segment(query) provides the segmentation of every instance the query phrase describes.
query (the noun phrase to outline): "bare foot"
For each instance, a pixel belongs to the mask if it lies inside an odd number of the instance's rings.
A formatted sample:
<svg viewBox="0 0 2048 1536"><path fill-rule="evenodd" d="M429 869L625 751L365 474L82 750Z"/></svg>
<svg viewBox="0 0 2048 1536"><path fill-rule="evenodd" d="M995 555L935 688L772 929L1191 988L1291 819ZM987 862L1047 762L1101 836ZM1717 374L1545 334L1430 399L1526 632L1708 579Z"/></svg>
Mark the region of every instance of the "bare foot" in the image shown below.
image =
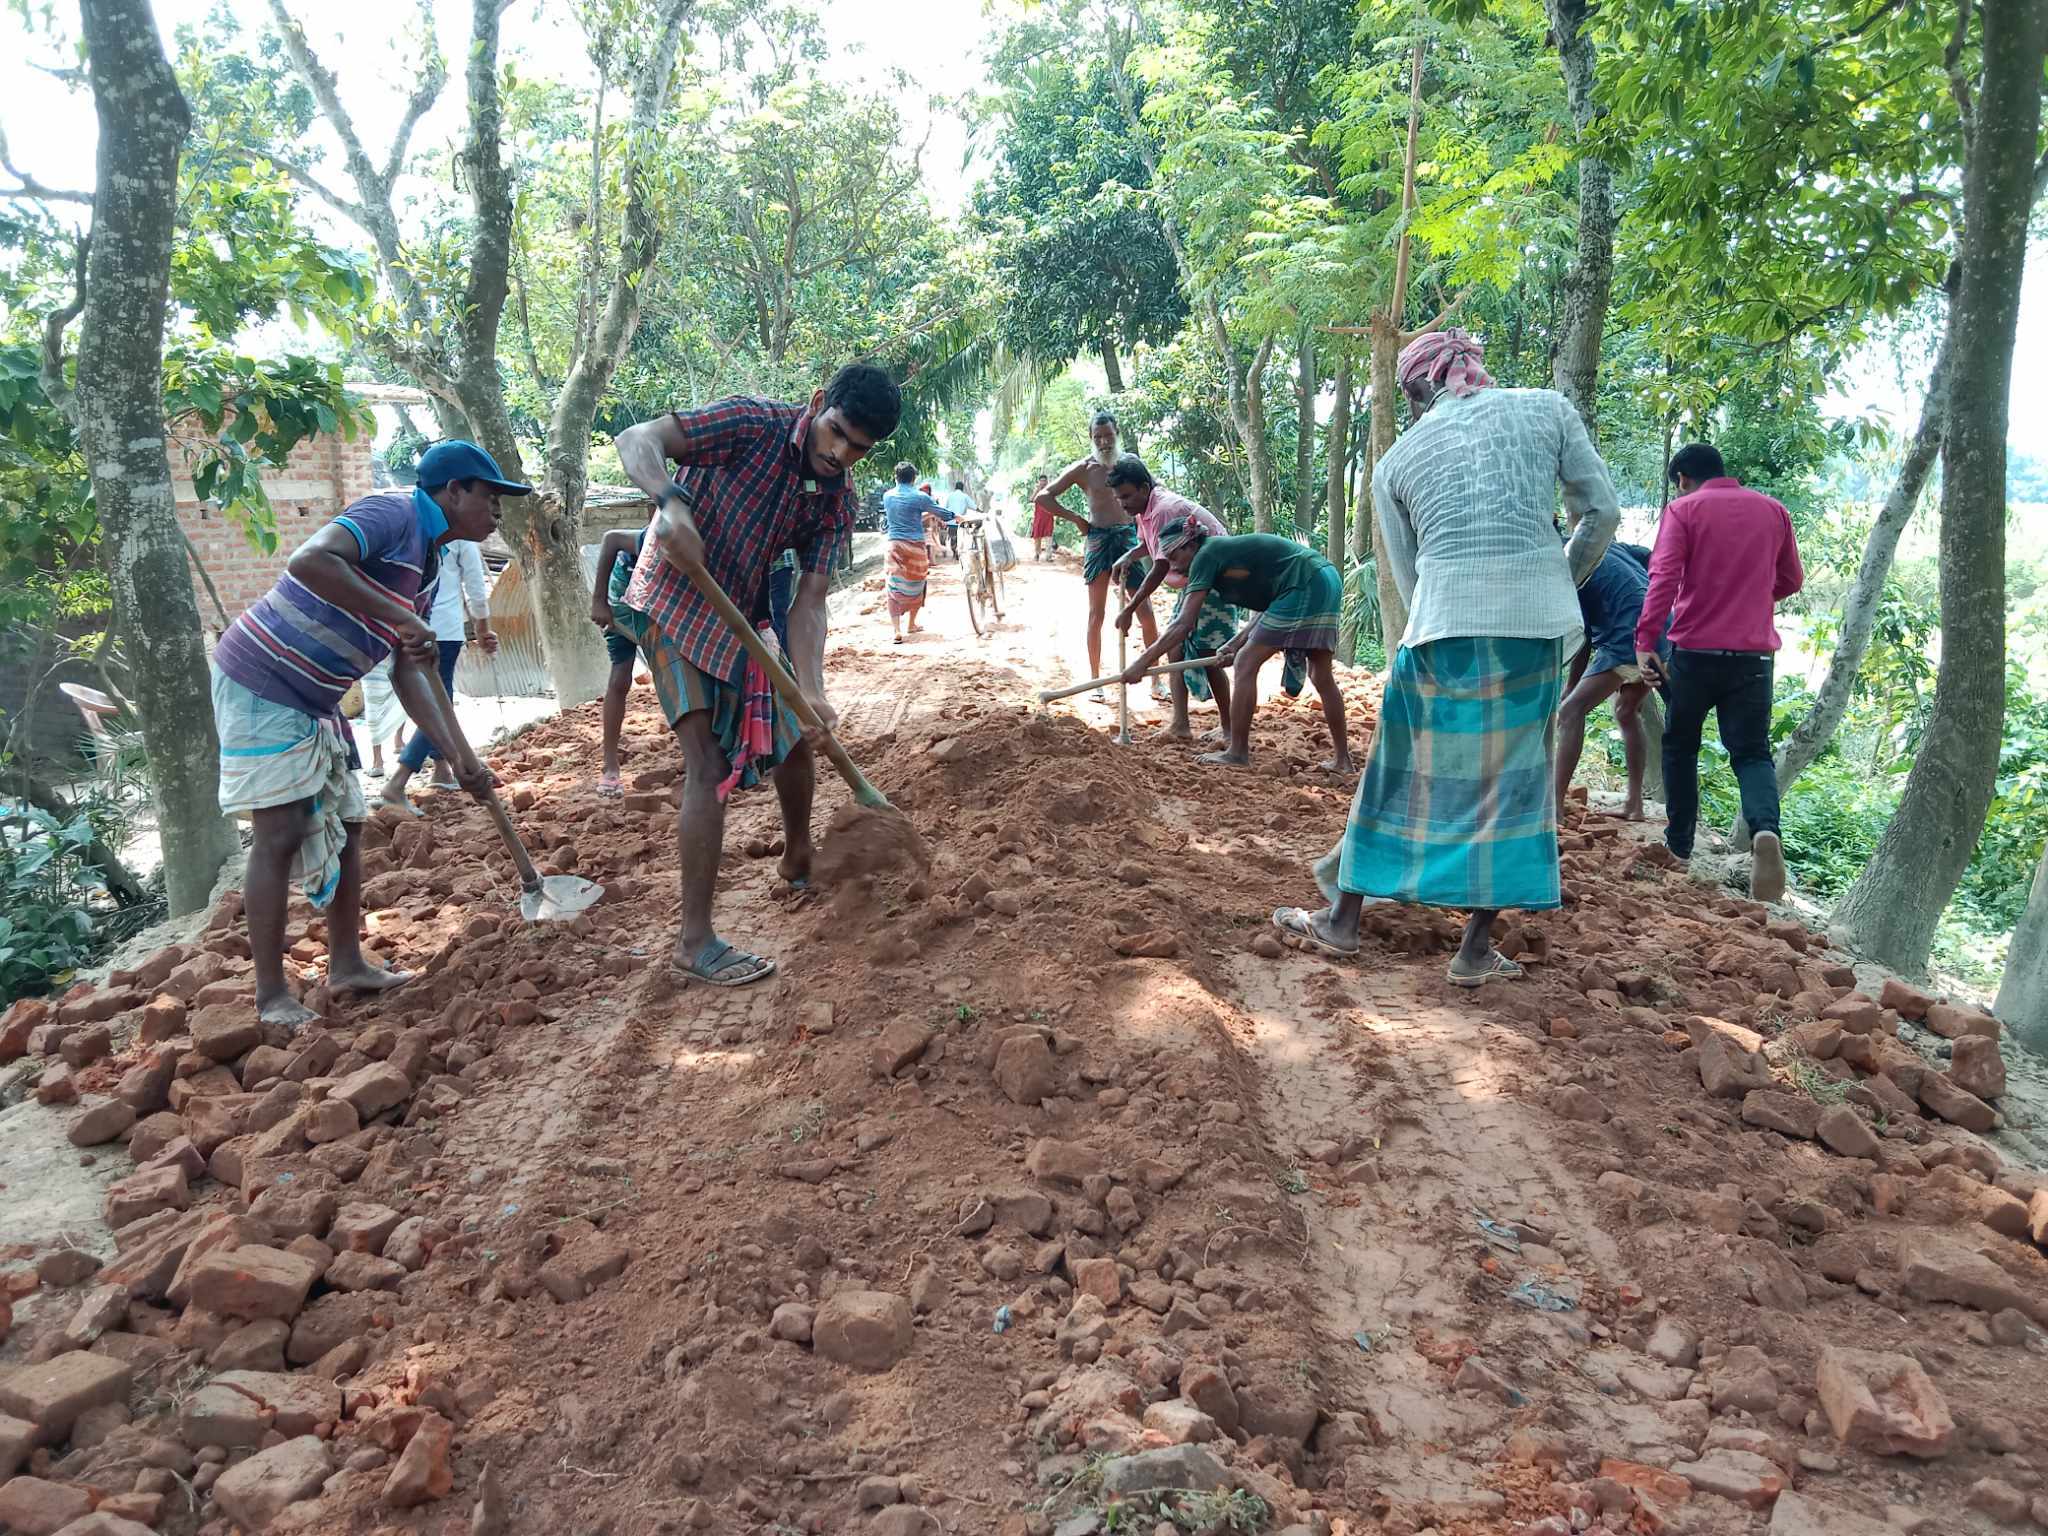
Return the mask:
<svg viewBox="0 0 2048 1536"><path fill-rule="evenodd" d="M1227 743L1229 734L1223 729L1219 727L1209 729L1200 734L1199 741L1206 743Z"/></svg>
<svg viewBox="0 0 2048 1536"><path fill-rule="evenodd" d="M1321 771L1335 775L1349 775L1355 771L1355 762L1350 756L1326 761L1318 765Z"/></svg>
<svg viewBox="0 0 2048 1536"><path fill-rule="evenodd" d="M1186 726L1169 726L1156 730L1155 735L1158 739L1192 742L1195 738L1191 728Z"/></svg>
<svg viewBox="0 0 2048 1536"><path fill-rule="evenodd" d="M1237 754L1227 749L1222 751L1203 754L1198 758L1199 762L1207 765L1240 767L1249 766L1249 754Z"/></svg>
<svg viewBox="0 0 2048 1536"><path fill-rule="evenodd" d="M331 990L364 993L385 991L402 985L413 979L411 972L395 971L364 962L356 969L330 971L328 981Z"/></svg>
<svg viewBox="0 0 2048 1536"><path fill-rule="evenodd" d="M1648 819L1642 803L1638 802L1624 806L1623 819L1629 822L1643 822Z"/></svg>
<svg viewBox="0 0 2048 1536"><path fill-rule="evenodd" d="M808 888L811 871L813 850L807 842L800 847L791 848L784 852L777 866L777 872L782 881L793 890L801 891Z"/></svg>
<svg viewBox="0 0 2048 1536"><path fill-rule="evenodd" d="M259 1020L266 1025L282 1026L288 1033L294 1033L307 1024L315 1021L319 1016L288 992L266 1002L259 1002L258 1010Z"/></svg>
<svg viewBox="0 0 2048 1536"><path fill-rule="evenodd" d="M397 790L387 787L378 797L382 804L395 808L410 816L419 817L423 813L410 802L403 790Z"/></svg>

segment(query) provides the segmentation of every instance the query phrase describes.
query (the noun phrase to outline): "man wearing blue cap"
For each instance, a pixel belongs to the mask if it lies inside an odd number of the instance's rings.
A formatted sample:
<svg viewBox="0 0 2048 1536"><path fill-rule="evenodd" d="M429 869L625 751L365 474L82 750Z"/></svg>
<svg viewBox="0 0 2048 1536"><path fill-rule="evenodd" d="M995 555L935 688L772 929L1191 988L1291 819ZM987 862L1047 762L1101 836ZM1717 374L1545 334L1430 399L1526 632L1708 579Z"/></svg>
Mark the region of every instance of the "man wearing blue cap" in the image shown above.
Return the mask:
<svg viewBox="0 0 2048 1536"><path fill-rule="evenodd" d="M243 891L261 1020L293 1030L316 1016L290 992L283 965L289 878L327 918L328 984L333 991L382 991L410 978L369 963L360 949L359 828L368 813L355 770L361 765L339 704L348 687L390 655L394 692L464 789L480 797L491 789L491 775L470 747L437 680L438 646L429 621L441 575L441 549L453 539L483 540L499 525L501 495L528 495L532 487L507 480L489 454L469 442L449 441L432 447L420 459L416 489L361 498L294 552L276 586L227 628L214 652L212 691L220 744L219 802L225 814L248 816L254 833Z"/></svg>

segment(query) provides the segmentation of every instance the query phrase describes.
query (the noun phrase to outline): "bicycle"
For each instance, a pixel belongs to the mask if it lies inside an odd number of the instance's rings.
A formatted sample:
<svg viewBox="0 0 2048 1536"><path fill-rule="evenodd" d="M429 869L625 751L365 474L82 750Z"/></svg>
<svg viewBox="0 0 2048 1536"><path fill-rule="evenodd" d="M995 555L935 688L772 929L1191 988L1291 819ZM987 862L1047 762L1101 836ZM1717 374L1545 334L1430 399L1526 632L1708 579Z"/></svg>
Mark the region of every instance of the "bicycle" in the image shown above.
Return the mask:
<svg viewBox="0 0 2048 1536"><path fill-rule="evenodd" d="M963 513L956 519L961 535L960 565L971 625L978 637L990 633L994 623L1001 621L1001 576L992 554L982 515ZM984 612L992 616L992 620L985 623Z"/></svg>

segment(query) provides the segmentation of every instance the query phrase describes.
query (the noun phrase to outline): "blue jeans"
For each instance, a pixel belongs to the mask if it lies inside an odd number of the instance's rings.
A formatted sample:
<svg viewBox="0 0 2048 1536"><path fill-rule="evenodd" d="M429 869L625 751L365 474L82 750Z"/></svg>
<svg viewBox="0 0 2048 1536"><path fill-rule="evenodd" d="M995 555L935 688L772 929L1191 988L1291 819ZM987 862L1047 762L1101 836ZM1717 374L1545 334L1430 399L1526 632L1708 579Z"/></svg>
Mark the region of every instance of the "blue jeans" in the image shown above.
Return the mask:
<svg viewBox="0 0 2048 1536"><path fill-rule="evenodd" d="M415 728L407 741L399 759L401 766L412 772L417 772L430 757L439 759L440 755L433 747L424 733ZM454 688L453 678L465 642L442 640L438 642L439 654L439 675L452 703Z"/></svg>

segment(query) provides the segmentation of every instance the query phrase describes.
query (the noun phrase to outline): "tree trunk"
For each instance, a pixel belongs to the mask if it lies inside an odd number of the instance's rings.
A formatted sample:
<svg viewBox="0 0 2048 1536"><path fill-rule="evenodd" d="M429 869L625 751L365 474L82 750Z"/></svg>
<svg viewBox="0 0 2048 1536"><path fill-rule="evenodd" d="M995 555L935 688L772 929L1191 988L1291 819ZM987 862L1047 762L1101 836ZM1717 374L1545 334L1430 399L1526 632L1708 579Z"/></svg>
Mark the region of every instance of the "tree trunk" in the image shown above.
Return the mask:
<svg viewBox="0 0 2048 1536"><path fill-rule="evenodd" d="M1345 580L1348 594L1350 553L1349 500L1351 413L1351 365L1348 351L1340 350L1334 379L1335 397L1325 445L1326 463L1325 511L1326 521L1326 556ZM1356 664L1358 631L1347 601L1340 636L1339 657L1347 664Z"/></svg>
<svg viewBox="0 0 2048 1536"><path fill-rule="evenodd" d="M1313 534L1317 499L1313 478L1315 443L1315 403L1319 382L1313 332L1304 325L1297 339L1296 416L1296 473L1294 525L1298 535L1305 540Z"/></svg>
<svg viewBox="0 0 2048 1536"><path fill-rule="evenodd" d="M1350 499L1349 551L1352 561L1361 562L1372 556L1374 550L1373 533L1374 521L1369 481L1372 458L1371 434L1373 421L1370 391L1370 363L1368 363L1368 387L1354 405L1354 410L1364 413L1363 430L1353 432L1352 457L1346 471L1353 476Z"/></svg>
<svg viewBox="0 0 2048 1536"><path fill-rule="evenodd" d="M514 206L512 180L502 160L498 64L501 0L473 0L473 37L466 68L469 114L468 136L459 157L474 208L468 277L456 339L456 388L477 440L511 479L525 479L523 459L505 402L497 358L498 330L508 292ZM533 616L558 706L565 709L595 698L602 691L607 669L601 638L588 622L589 592L581 562L580 483L571 506L548 496L505 499L503 534L521 565L533 606Z"/></svg>
<svg viewBox="0 0 2048 1536"><path fill-rule="evenodd" d="M1371 375L1372 393L1370 462L1375 466L1394 442L1399 393L1395 374L1399 348L1398 321L1383 312L1375 316L1371 331ZM1369 521L1379 594L1383 643L1390 661L1398 648L1407 628L1407 607L1387 555L1384 535L1374 506Z"/></svg>
<svg viewBox="0 0 2048 1536"><path fill-rule="evenodd" d="M1335 365L1333 410L1325 441L1326 467L1326 556L1341 571L1346 567L1349 511L1348 497L1351 455L1352 395L1351 360L1347 351L1341 351Z"/></svg>
<svg viewBox="0 0 2048 1536"><path fill-rule="evenodd" d="M1588 0L1545 0L1567 90L1567 98L1581 143L1577 167L1579 183L1579 213L1576 256L1562 283L1563 314L1552 363L1553 386L1572 400L1597 444L1597 381L1604 325L1611 298L1615 225L1611 166L1587 150L1588 132L1597 114L1594 98L1596 51L1587 25L1592 7Z"/></svg>
<svg viewBox="0 0 2048 1536"><path fill-rule="evenodd" d="M180 154L191 117L164 53L148 0L80 0L99 131L94 222L87 270L75 402L79 437L96 498L112 592L115 623L126 638L133 694L149 755L151 784L162 831L167 895L172 916L205 906L221 864L239 847L235 830L218 809L218 738L211 706L209 673L167 454L162 391L162 350Z"/></svg>
<svg viewBox="0 0 2048 1536"><path fill-rule="evenodd" d="M1121 394L1125 388L1119 359L1113 340L1106 331L1099 337L1098 348L1105 371L1108 391L1112 394Z"/></svg>
<svg viewBox="0 0 2048 1536"><path fill-rule="evenodd" d="M2006 451L2012 366L2040 117L2044 58L2048 58L2048 7L2035 0L1984 0L1982 71L1965 174L1959 289L1951 310L1951 373L1943 449L1940 544L1941 654L1932 709L1899 805L1866 868L1836 911L1867 955L1900 970L1919 971L1927 958L1937 923L1975 849L1995 786L2004 717Z"/></svg>
<svg viewBox="0 0 2048 1536"><path fill-rule="evenodd" d="M2007 963L1993 1010L2003 1022L2011 1038L2037 1052L2048 1051L2048 850L2044 853L2031 887L2028 903L2010 940Z"/></svg>
<svg viewBox="0 0 2048 1536"><path fill-rule="evenodd" d="M1271 533L1274 526L1275 480L1270 443L1267 432L1263 389L1264 375L1274 347L1273 337L1261 341L1245 374L1242 392L1244 421L1243 435L1251 484L1250 494L1255 532Z"/></svg>
<svg viewBox="0 0 2048 1536"><path fill-rule="evenodd" d="M1830 743L1844 716L1871 637L1879 604L1904 528L1912 516L1941 445L1945 415L1950 343L1946 332L1929 380L1919 422L1892 486L1869 533L1855 581L1845 601L1837 648L1812 706L1780 748L1775 764L1779 791L1783 794ZM1737 849L1749 846L1749 829L1738 812L1730 836Z"/></svg>
<svg viewBox="0 0 2048 1536"><path fill-rule="evenodd" d="M547 565L573 558L573 583L565 571L548 594L549 619L540 626L558 699L564 708L602 693L608 666L601 644L589 643L588 592L580 555L582 513L588 478L588 458L596 410L638 327L642 281L659 254L662 230L640 162L658 131L685 25L696 0L666 0L655 48L635 84L628 139L627 200L620 233L619 254L607 293L590 299L591 315L558 394L545 445L546 493L526 531L530 546ZM594 283L605 265L595 218L587 264ZM557 635L572 629L576 643L564 655ZM573 590L575 612L564 606ZM601 167L592 170L594 183L601 179Z"/></svg>

